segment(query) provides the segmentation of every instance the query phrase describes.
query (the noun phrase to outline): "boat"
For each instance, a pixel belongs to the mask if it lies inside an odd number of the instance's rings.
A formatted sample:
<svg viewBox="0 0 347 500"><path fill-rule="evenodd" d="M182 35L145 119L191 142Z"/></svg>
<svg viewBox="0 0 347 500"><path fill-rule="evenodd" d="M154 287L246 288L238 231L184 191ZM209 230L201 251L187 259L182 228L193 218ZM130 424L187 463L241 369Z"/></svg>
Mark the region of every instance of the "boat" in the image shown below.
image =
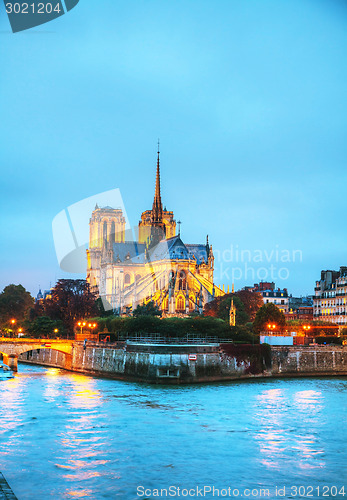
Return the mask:
<svg viewBox="0 0 347 500"><path fill-rule="evenodd" d="M8 379L14 378L14 375L12 370L8 367L6 365L0 364L0 381Z"/></svg>

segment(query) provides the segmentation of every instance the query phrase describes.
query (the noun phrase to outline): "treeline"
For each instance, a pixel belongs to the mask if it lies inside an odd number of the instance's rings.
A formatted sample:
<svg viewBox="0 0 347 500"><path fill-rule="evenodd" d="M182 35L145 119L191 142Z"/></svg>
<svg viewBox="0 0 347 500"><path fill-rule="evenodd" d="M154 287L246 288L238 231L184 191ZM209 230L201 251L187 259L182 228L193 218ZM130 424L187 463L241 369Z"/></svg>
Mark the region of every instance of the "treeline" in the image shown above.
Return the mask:
<svg viewBox="0 0 347 500"><path fill-rule="evenodd" d="M162 313L153 302L137 306L132 315L118 317L111 311L105 311L101 299L94 296L86 280L78 280L60 279L47 298L35 302L22 285L8 285L0 294L0 327L3 335L16 336L23 334L35 337L73 337L78 321L85 321L87 330L89 321L98 325L94 332L114 333L119 335L156 334L167 337L177 337L194 336L223 338L243 342L259 343L259 332L268 331L268 324L273 325L273 329L278 332L295 331L300 335L313 336L317 342L341 343L347 332L347 327L342 332L342 337L337 337L338 325L333 329L331 323L315 321L311 322L311 328L308 332L304 322L300 321L287 322L283 313L273 303L264 304L261 294L242 290L235 293L231 293L215 299L206 305L202 316L193 313L185 318L178 317L162 318ZM236 310L236 326L229 326L229 313L232 300Z"/></svg>
<svg viewBox="0 0 347 500"><path fill-rule="evenodd" d="M112 333L121 336L140 334L156 334L166 337L177 337L181 338L186 336L209 337L216 337L219 339L231 339L242 342L248 342L252 343L258 341L258 337L252 334L251 325L230 327L229 323L219 318L201 316L182 318L177 317L167 318L163 318L153 315L142 315L135 317L95 317L91 321L96 322L99 328L99 332L108 333Z"/></svg>

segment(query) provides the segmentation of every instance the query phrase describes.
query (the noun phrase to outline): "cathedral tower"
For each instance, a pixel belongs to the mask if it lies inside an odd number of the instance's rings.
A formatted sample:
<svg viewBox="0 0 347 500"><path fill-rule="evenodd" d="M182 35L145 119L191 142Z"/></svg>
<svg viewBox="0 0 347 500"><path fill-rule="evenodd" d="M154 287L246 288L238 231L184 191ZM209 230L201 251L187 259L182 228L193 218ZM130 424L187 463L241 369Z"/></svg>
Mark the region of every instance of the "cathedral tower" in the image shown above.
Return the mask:
<svg viewBox="0 0 347 500"><path fill-rule="evenodd" d="M142 243L151 244L156 243L162 239L166 238L170 238L176 235L176 222L174 219L173 212L162 208L163 206L161 198L160 173L160 160L159 141L158 143L157 161L156 174L155 191L152 209L146 211L141 214L141 220L139 223L139 242Z"/></svg>
<svg viewBox="0 0 347 500"><path fill-rule="evenodd" d="M100 271L102 255L104 251L112 252L113 247L113 243L124 242L125 238L125 219L121 209L114 209L108 206L102 208L96 205L91 217L89 224L90 229L89 240L89 248L87 252L88 267L87 278L92 287L96 287L100 282Z"/></svg>

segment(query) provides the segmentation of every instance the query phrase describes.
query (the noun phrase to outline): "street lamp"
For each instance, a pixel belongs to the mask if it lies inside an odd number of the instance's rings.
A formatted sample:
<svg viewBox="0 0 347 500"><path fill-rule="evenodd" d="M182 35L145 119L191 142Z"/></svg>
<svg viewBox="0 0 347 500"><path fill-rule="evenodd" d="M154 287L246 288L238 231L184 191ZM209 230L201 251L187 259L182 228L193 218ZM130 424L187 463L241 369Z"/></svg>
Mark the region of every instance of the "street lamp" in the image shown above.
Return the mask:
<svg viewBox="0 0 347 500"><path fill-rule="evenodd" d="M20 337L20 335L23 331L23 328L19 328L18 331L18 337Z"/></svg>
<svg viewBox="0 0 347 500"><path fill-rule="evenodd" d="M16 323L16 319L11 319L10 322L12 326L13 328ZM12 337L13 330L11 330L11 335Z"/></svg>
<svg viewBox="0 0 347 500"><path fill-rule="evenodd" d="M76 324L80 327L81 331L81 335L83 332L83 327L87 326L86 325L86 322L82 322L80 321Z"/></svg>
<svg viewBox="0 0 347 500"><path fill-rule="evenodd" d="M303 328L305 331L309 331L311 328L311 326L309 325L304 325Z"/></svg>
<svg viewBox="0 0 347 500"><path fill-rule="evenodd" d="M268 330L270 331L274 331L276 327L276 324L271 324L270 322L267 326Z"/></svg>

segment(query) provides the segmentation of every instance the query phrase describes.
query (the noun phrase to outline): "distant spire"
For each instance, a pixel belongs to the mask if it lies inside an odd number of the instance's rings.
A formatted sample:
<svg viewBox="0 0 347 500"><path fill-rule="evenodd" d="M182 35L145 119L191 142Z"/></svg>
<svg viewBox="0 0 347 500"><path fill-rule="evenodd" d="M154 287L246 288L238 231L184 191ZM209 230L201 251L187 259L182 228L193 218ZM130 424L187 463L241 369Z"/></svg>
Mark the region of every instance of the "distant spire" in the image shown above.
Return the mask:
<svg viewBox="0 0 347 500"><path fill-rule="evenodd" d="M180 236L181 232L181 224L182 224L181 220L178 220L177 223L179 227L178 236Z"/></svg>
<svg viewBox="0 0 347 500"><path fill-rule="evenodd" d="M236 308L234 304L233 299L231 300L231 304L229 312L229 322L230 326L235 326L236 324Z"/></svg>
<svg viewBox="0 0 347 500"><path fill-rule="evenodd" d="M163 208L161 199L160 180L160 152L159 145L160 147L159 138L158 141L157 161L156 178L155 193L152 210L152 214L153 222L162 222L162 216Z"/></svg>

